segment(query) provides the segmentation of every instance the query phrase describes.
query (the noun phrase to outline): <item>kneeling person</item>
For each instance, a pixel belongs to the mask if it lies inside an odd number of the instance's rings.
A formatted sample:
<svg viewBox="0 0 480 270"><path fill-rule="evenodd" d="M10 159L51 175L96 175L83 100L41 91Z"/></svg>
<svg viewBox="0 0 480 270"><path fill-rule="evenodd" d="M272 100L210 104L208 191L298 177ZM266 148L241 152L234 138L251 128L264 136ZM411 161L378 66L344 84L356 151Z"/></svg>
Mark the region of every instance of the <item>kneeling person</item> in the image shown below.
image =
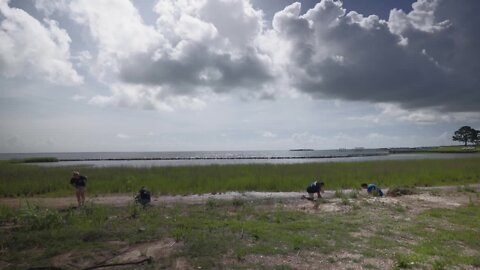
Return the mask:
<svg viewBox="0 0 480 270"><path fill-rule="evenodd" d="M306 190L308 194L308 197L305 197L309 200L314 200L314 194L317 193L318 198L321 198L320 192L323 192L324 184L325 186L324 182L321 182L315 181L308 186Z"/></svg>
<svg viewBox="0 0 480 270"><path fill-rule="evenodd" d="M146 188L146 187L143 186L139 191L136 197L135 198L135 202L139 203L143 206L145 207L147 205L151 202L151 198L150 193Z"/></svg>
<svg viewBox="0 0 480 270"><path fill-rule="evenodd" d="M362 183L361 186L362 188L366 189L368 193L374 196L377 196L382 197L384 195L383 191L374 184L372 184Z"/></svg>

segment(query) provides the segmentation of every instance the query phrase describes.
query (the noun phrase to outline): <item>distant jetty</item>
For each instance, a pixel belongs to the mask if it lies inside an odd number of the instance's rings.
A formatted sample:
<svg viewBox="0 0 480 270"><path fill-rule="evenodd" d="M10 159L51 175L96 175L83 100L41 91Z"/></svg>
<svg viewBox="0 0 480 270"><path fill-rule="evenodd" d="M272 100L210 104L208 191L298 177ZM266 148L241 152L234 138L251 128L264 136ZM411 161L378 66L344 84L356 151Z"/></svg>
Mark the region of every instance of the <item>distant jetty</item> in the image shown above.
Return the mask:
<svg viewBox="0 0 480 270"><path fill-rule="evenodd" d="M314 151L314 149L305 149L301 148L303 149L291 149L288 151Z"/></svg>

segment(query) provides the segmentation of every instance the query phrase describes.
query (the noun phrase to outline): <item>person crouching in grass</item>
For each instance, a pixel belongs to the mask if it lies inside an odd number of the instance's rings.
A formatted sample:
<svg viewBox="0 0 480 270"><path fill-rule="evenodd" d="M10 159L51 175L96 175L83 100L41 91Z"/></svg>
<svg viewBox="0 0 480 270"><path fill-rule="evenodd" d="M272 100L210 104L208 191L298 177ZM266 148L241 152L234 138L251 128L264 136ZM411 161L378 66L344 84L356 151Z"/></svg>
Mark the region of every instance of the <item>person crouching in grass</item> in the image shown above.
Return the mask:
<svg viewBox="0 0 480 270"><path fill-rule="evenodd" d="M314 198L315 192L320 200L321 196L320 192L323 192L325 184L322 182L315 181L309 185L306 190L308 194L308 197L302 196L302 198L305 198L309 200L314 201Z"/></svg>
<svg viewBox="0 0 480 270"><path fill-rule="evenodd" d="M362 188L366 189L368 193L374 196L383 197L384 195L383 191L374 184L372 184L362 183L361 186Z"/></svg>
<svg viewBox="0 0 480 270"><path fill-rule="evenodd" d="M142 186L135 198L135 202L140 203L145 209L146 207L146 206L150 204L151 200L151 198L150 191L144 186Z"/></svg>
<svg viewBox="0 0 480 270"><path fill-rule="evenodd" d="M82 175L77 171L74 171L72 177L70 181L70 184L75 187L76 191L76 196L78 204L79 207L84 205L85 203L85 195L86 187L87 177Z"/></svg>

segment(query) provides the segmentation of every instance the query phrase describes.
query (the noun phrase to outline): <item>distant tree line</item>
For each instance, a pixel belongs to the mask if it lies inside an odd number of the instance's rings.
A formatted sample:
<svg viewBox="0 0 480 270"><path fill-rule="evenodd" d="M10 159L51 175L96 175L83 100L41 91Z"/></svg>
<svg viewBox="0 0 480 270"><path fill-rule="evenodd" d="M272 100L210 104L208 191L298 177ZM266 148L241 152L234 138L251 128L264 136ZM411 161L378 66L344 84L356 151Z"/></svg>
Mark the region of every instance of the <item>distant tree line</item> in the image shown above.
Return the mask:
<svg viewBox="0 0 480 270"><path fill-rule="evenodd" d="M479 145L479 133L480 131L470 127L471 126L463 126L454 133L453 138L452 136L453 141L459 141L464 143L465 147L470 143L475 145Z"/></svg>

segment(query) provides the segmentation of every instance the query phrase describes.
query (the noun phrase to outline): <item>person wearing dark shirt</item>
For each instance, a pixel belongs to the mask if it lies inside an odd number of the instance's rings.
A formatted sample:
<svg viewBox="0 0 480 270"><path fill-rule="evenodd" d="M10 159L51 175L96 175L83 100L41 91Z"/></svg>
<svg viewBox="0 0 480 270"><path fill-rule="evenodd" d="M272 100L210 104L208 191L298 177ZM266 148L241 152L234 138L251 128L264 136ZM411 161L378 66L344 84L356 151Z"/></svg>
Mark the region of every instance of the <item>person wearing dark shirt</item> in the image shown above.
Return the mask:
<svg viewBox="0 0 480 270"><path fill-rule="evenodd" d="M370 184L365 183L361 184L361 187L367 190L368 193L374 195L372 196L377 196L381 197L385 195L384 194L383 191L374 184Z"/></svg>
<svg viewBox="0 0 480 270"><path fill-rule="evenodd" d="M139 203L144 207L145 207L150 203L151 199L150 193L144 185L139 191L136 197L135 196L135 200L138 204Z"/></svg>
<svg viewBox="0 0 480 270"><path fill-rule="evenodd" d="M74 171L72 177L70 181L70 184L75 187L76 191L76 196L78 204L79 207L84 205L85 203L85 195L86 189L87 177L82 175L77 171Z"/></svg>
<svg viewBox="0 0 480 270"><path fill-rule="evenodd" d="M319 199L320 198L321 198L320 192L323 192L324 184L325 186L324 182L315 181L309 185L306 190L308 194L308 197L303 196L302 198L305 198L309 200L314 200L314 194L316 193Z"/></svg>

